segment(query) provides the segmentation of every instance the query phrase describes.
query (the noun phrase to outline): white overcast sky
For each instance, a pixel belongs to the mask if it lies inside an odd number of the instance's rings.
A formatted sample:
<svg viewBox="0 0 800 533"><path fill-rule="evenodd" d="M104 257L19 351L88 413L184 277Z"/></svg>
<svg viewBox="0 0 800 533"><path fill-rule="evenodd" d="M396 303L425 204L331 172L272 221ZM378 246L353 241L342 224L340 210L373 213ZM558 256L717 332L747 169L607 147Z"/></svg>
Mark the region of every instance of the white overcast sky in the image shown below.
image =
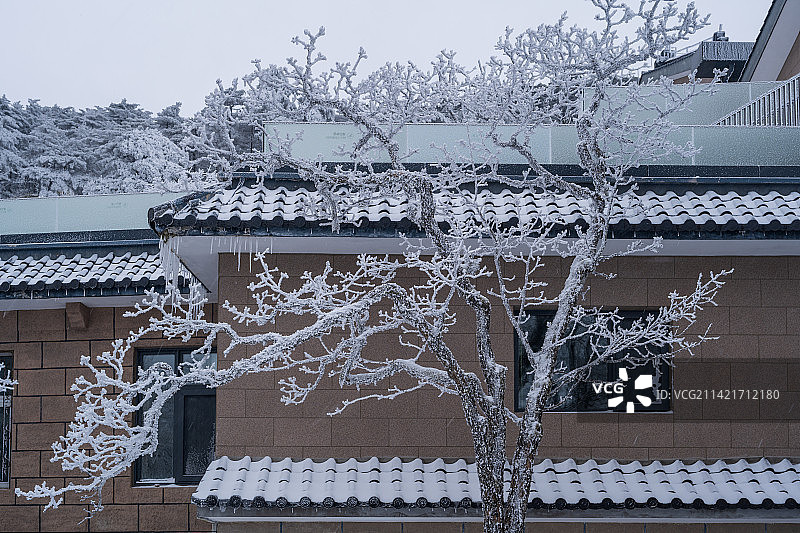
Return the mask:
<svg viewBox="0 0 800 533"><path fill-rule="evenodd" d="M307 28L327 27L322 49L329 59L349 60L361 45L369 55L367 66L372 68L385 62L410 59L424 65L442 48L457 50L461 63L470 65L493 54L492 47L506 26L522 29L555 20L564 10L576 24L590 25L589 4L583 0L409 0L386 2L375 0L216 1L196 0L0 0L3 22L0 34L0 92L12 100L38 99L45 105L56 104L81 108L102 105L125 98L155 112L177 101L183 102L183 115L199 111L218 77L227 82L250 71L250 61L257 57L265 63L283 63L288 55L296 53L289 40ZM696 41L709 37L721 22L732 41L754 41L772 0L695 0L700 11L711 14L712 25L697 36Z"/></svg>

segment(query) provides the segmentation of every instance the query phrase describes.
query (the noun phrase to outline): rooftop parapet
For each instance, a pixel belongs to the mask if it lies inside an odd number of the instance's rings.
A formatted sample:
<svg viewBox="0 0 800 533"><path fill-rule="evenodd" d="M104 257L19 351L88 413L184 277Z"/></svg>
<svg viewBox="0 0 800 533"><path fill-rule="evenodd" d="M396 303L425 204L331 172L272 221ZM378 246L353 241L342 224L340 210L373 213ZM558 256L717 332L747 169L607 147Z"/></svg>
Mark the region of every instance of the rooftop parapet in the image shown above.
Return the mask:
<svg viewBox="0 0 800 533"><path fill-rule="evenodd" d="M9 199L0 201L0 245L34 241L39 243L72 241L107 240L155 238L148 226L147 215L149 207L183 196L183 193L135 193L107 195Z"/></svg>
<svg viewBox="0 0 800 533"><path fill-rule="evenodd" d="M800 129L791 127L778 127L678 126L669 138L676 144L692 143L701 150L690 159L675 155L659 158L648 163L663 165L750 166L800 166ZM404 127L396 136L405 163L433 163L446 160L480 161L480 154L463 146L462 140L480 141L485 138L486 126L457 124L411 124ZM269 126L280 136L293 136L302 130L302 138L294 143L293 152L295 156L328 162L346 162L350 159L343 154L360 136L356 126L339 123L276 123ZM539 128L531 134L531 142L534 157L544 164L576 165L579 161L576 151L577 135L575 127L570 125ZM525 164L523 157L510 150L497 150L486 141L484 155L497 152L500 164ZM386 156L376 151L373 158L377 162L385 162ZM516 130L514 126L503 126L500 133L510 133ZM443 157L442 148L448 149L449 157Z"/></svg>

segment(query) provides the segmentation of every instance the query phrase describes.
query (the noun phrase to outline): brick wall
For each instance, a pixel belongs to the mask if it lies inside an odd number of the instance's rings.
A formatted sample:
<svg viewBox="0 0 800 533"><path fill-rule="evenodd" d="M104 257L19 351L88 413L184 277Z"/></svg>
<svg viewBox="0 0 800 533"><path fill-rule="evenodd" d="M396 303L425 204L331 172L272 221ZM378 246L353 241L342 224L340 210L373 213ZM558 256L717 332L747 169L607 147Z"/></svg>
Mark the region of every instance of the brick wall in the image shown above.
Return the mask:
<svg viewBox="0 0 800 533"><path fill-rule="evenodd" d="M547 414L541 455L553 457L639 459L704 458L755 456L800 456L800 357L797 352L800 327L800 258L681 258L659 257L618 260L605 269L619 275L618 280L595 279L587 296L589 303L635 308L658 306L672 288L685 291L693 287L698 272L733 267L737 269L719 296L719 307L707 309L703 319L714 321L712 332L721 338L704 346L696 358L679 360L673 373L675 388L779 388L782 399L738 402L710 400L675 401L673 413L634 414ZM63 434L75 411L69 387L81 370L78 363L81 354L96 354L108 349L110 341L139 326L136 320L122 317L123 309L94 308L87 329L70 329L64 310L0 312L0 351L12 353L18 387L14 390L12 420L12 488L0 490L0 530L182 531L211 529L186 502L194 488L134 488L130 474L118 477L104 492L105 512L79 525L84 508L76 497L69 497L61 509L43 513L39 504L14 497L14 487L29 488L45 479L58 485L69 480L57 465L50 463L50 444ZM438 398L434 391L422 391L393 401L365 402L332 419L324 414L351 394L328 381L302 406L282 406L275 374L245 377L220 389L217 395L217 455L332 457L373 456L470 457L472 449L458 402L452 398ZM255 278L250 265L230 254L220 258L220 301L251 304L246 286ZM337 268L349 268L353 257L313 255L273 256L276 264L294 276L307 269L319 271L327 259ZM473 345L474 327L462 305L462 318L447 339L469 368L478 368ZM513 336L499 315L492 322L493 343L500 361L513 368ZM565 268L560 259L550 259L545 269L546 278L557 284ZM290 333L301 323L281 319L275 329ZM397 344L388 334L385 341L369 348L378 351ZM155 338L142 340L140 346L158 346L168 341ZM220 318L229 319L229 313L220 309Z"/></svg>
<svg viewBox="0 0 800 533"><path fill-rule="evenodd" d="M712 321L712 333L720 338L703 346L695 358L680 358L673 371L674 389L779 389L780 400L674 400L671 413L616 414L612 413L547 413L544 422L545 433L540 456L631 460L696 459L761 456L800 456L800 356L797 348L800 337L800 257L655 257L616 259L606 264L603 271L617 273L616 279L595 278L585 298L589 304L638 309L664 305L671 290L686 292L694 288L698 273L730 267L736 270L718 296L718 307L707 308L693 333L701 332ZM385 456L440 457L469 457L474 454L458 400L452 397L439 398L433 390L410 394L392 401L364 401L332 419L324 414L353 393L341 390L335 381L325 381L303 406L282 406L276 374L264 374L238 380L217 391L217 454L233 456L352 457ZM255 265L233 255L220 256L220 302L252 304L247 285L255 279ZM353 257L306 254L269 256L269 261L294 277L306 270L319 273L327 260L336 269L350 268ZM461 318L447 339L467 368L477 369L473 327L467 307L460 307ZM499 313L492 320L492 341L499 360L513 370L513 335ZM556 287L569 266L565 260L550 257L541 272ZM397 347L396 336L386 335L386 343L374 342L369 349L379 352ZM292 332L301 322L281 319L274 327L279 332ZM227 311L219 309L222 320L231 317Z"/></svg>
<svg viewBox="0 0 800 533"><path fill-rule="evenodd" d="M58 486L70 481L60 466L49 461L52 456L51 444L65 433L66 424L74 418L75 404L69 390L76 377L84 372L79 363L81 354L96 355L110 349L110 340L125 337L130 330L140 326L144 320L122 317L124 309L92 308L87 329L70 329L64 309L0 312L0 352L11 352L13 356L14 376L19 382L12 399L12 456L10 489L0 489L0 531L200 531L212 529L209 523L197 520L194 507L187 503L195 487L146 488L134 487L131 474L120 475L105 487L103 495L105 510L94 518L83 522L85 505L74 495L66 496L65 504L55 510L42 512L40 502L30 502L15 496L14 488L29 489L43 481ZM140 346L155 347L169 342L156 338L140 341ZM132 358L127 367L133 372Z"/></svg>

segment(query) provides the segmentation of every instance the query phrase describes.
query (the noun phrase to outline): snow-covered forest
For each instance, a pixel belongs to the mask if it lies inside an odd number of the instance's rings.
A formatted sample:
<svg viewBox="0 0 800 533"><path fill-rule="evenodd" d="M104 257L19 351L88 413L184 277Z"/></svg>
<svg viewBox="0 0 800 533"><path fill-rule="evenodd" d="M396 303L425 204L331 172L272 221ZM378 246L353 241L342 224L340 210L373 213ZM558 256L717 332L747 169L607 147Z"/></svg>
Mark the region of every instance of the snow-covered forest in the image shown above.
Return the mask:
<svg viewBox="0 0 800 533"><path fill-rule="evenodd" d="M168 191L194 191L218 186L231 179L231 174L220 171L216 164L221 154L229 151L249 153L260 148L259 134L253 126L243 104L248 95L234 82L230 88L219 85L208 97L206 107L192 117L181 116L181 103L176 103L155 114L125 100L108 105L78 110L71 107L44 106L31 99L25 104L0 96L0 198L60 196ZM293 112L295 121L333 120L335 115L305 117L297 113L297 103L280 99L281 94L275 93L270 104L260 109L260 119L279 119L286 113ZM226 135L214 131L214 123L222 116Z"/></svg>
<svg viewBox="0 0 800 533"><path fill-rule="evenodd" d="M70 107L44 106L33 100L25 104L10 101L4 95L0 99L0 198L35 196L73 195L161 190L185 190L191 188L189 158L183 146L185 119L180 116L180 103L174 104L154 114L124 100L107 106L78 110Z"/></svg>

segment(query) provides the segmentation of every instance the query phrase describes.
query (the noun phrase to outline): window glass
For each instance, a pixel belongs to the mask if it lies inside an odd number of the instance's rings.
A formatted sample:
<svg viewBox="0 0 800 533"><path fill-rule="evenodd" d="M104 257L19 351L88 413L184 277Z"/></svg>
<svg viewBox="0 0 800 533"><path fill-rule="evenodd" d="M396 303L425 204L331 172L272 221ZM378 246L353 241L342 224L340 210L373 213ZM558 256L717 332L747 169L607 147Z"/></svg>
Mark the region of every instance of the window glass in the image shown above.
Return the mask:
<svg viewBox="0 0 800 533"><path fill-rule="evenodd" d="M140 365L143 370L145 370L157 363L164 363L170 366L174 371L175 359L175 353L144 353L140 355Z"/></svg>
<svg viewBox="0 0 800 533"><path fill-rule="evenodd" d="M173 423L174 417L174 398L165 404L159 419L159 425L158 434L159 444L152 456L142 456L141 461L140 480L147 482L174 482L173 469L173 463L174 433Z"/></svg>
<svg viewBox="0 0 800 533"><path fill-rule="evenodd" d="M208 415L215 413L215 396L209 395L186 395L182 398L184 402L183 433L184 438L183 447L183 475L203 475L208 465L214 458L215 417Z"/></svg>
<svg viewBox="0 0 800 533"><path fill-rule="evenodd" d="M596 387L602 384L619 381L619 369L629 367L618 363L601 363L592 367L582 380L573 387L569 385L562 385L554 390L548 403L554 411L580 412L585 411L624 411L626 407L625 401L615 408L609 408L608 403L609 395L602 391L598 392ZM555 377L560 377L566 372L584 366L589 360L591 353L591 339L587 336L568 341L558 350ZM522 340L515 334L515 409L522 411L525 407L525 400L532 382L531 366L526 356ZM548 311L531 312L523 327L529 344L534 351L542 347L547 328L554 316L554 312ZM669 389L669 364L661 362L655 369L652 362L629 370L632 379L641 374L653 374L653 391ZM656 400L649 406L637 405L637 411L669 411L669 400ZM646 315L647 311L625 311L620 313L623 317L622 327L628 327L636 320ZM664 353L664 348L652 347L650 353ZM575 329L576 334L586 330L586 325L578 325ZM597 345L603 346L602 338Z"/></svg>
<svg viewBox="0 0 800 533"><path fill-rule="evenodd" d="M147 482L174 482L173 469L174 429L175 407L173 398L165 403L159 420L158 437L159 445L152 456L143 456L140 460L140 481ZM157 363L166 363L174 370L175 360L175 353L146 353L140 355L140 366L144 371ZM145 403L145 409L150 407L151 402Z"/></svg>
<svg viewBox="0 0 800 533"><path fill-rule="evenodd" d="M196 385L183 387L164 407L159 422L159 444L153 456L145 456L138 461L137 480L144 483L197 483L214 457L216 390ZM157 363L165 363L174 370L184 364L196 360L200 356L193 356L190 350L172 350L163 350L149 352L144 351L139 354L139 362L143 371ZM216 353L210 353L203 365L216 369Z"/></svg>

